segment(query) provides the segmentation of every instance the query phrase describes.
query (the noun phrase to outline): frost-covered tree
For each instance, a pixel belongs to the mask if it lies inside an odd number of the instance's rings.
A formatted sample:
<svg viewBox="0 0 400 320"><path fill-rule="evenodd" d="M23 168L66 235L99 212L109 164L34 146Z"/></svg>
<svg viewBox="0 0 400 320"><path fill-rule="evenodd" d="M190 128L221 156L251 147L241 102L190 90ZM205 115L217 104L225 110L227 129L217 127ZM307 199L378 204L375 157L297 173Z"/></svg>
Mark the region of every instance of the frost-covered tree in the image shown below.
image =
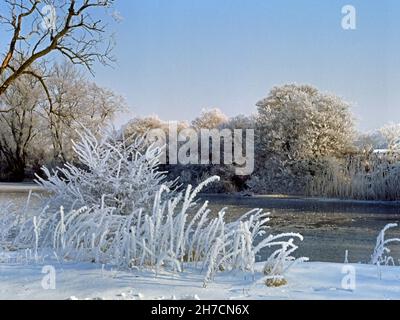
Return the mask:
<svg viewBox="0 0 400 320"><path fill-rule="evenodd" d="M53 65L51 74L46 82L52 104L45 103L43 110L46 118L53 151L53 157L57 163L62 162L71 161L73 156L72 143L73 139L77 140L78 138L76 131L84 127L90 129L93 133L97 133L106 125L113 120L117 113L124 110L125 106L124 99L109 89L101 87L90 81L74 66L70 63L66 61Z"/></svg>
<svg viewBox="0 0 400 320"><path fill-rule="evenodd" d="M319 161L325 157L340 157L349 152L352 148L354 128L349 104L338 97L333 95L322 93L312 86L291 84L273 88L268 97L257 103L258 108L257 127L257 165L260 170L266 169L255 177L257 185L263 184L272 186L277 185L284 188L298 188L294 184L300 180L289 181L287 186L280 181L285 177L303 177L314 173L319 170Z"/></svg>
<svg viewBox="0 0 400 320"><path fill-rule="evenodd" d="M43 143L43 131L45 128L45 124L40 112L40 104L43 98L42 91L38 80L31 77L23 76L14 82L7 92L0 97L0 110L9 110L6 112L0 112L0 159L2 163L1 178L6 178L15 181L20 181L24 179L26 169L29 163L33 161L40 149L40 139Z"/></svg>
<svg viewBox="0 0 400 320"><path fill-rule="evenodd" d="M223 184L218 191L225 192L234 192L243 191L246 187L246 181L250 178L247 176L240 176L236 174L237 169L234 164L231 165L227 164L223 164L217 167L213 166L210 170L215 170L214 174L221 176L221 180ZM219 129L229 129L232 133L236 130L242 130L243 137L242 144L242 150L246 150L246 140L243 136L247 134L247 130L256 130L256 115L253 114L248 116L241 114L236 116L229 118L227 122L222 124ZM221 141L221 150L225 148L223 140ZM236 148L239 146L232 146L232 148Z"/></svg>
<svg viewBox="0 0 400 320"><path fill-rule="evenodd" d="M392 151L396 151L400 150L400 124L390 123L381 128L379 131L383 136L385 139L387 144L387 148Z"/></svg>
<svg viewBox="0 0 400 320"><path fill-rule="evenodd" d="M156 130L160 129L164 131L166 135L168 135L169 127L169 122L161 120L157 115L151 115L146 117L136 117L131 120L126 124L124 128L124 132L127 137L134 135L139 136L143 136L147 134L151 130ZM187 122L183 121L176 122L178 132L183 129L187 128L189 126Z"/></svg>
<svg viewBox="0 0 400 320"><path fill-rule="evenodd" d="M39 79L25 75L17 79L0 98L0 160L2 160L2 177L20 181L24 179L27 173L30 177L32 172L37 172L42 165L48 163L52 165L63 162L73 160L72 139L79 139L76 130L80 130L84 127L89 129L96 134L110 122L118 112L124 109L124 100L112 91L101 87L89 81L70 63L65 62L60 64L54 64L50 75L46 78L47 88L47 94L45 94Z"/></svg>
<svg viewBox="0 0 400 320"><path fill-rule="evenodd" d="M227 122L223 124L222 125L223 128L228 128L232 130L237 129L247 130L248 129L256 129L257 114L252 114L248 116L246 115L241 114L236 116L229 118Z"/></svg>
<svg viewBox="0 0 400 320"><path fill-rule="evenodd" d="M149 116L141 118L142 117L135 117L134 119L130 120L128 124L125 125L124 132L126 136L137 135L144 135L151 130L156 129L161 129L166 131L168 127L168 124L161 120L158 116L154 115Z"/></svg>
<svg viewBox="0 0 400 320"><path fill-rule="evenodd" d="M258 109L258 124L261 147L267 153L276 153L281 155L289 161L305 159L311 159L326 156L340 156L347 153L352 146L354 130L352 116L349 110L350 106L340 98L336 96L319 92L316 88L306 85L284 85L286 86L273 88L268 97L257 103Z"/></svg>
<svg viewBox="0 0 400 320"><path fill-rule="evenodd" d="M373 152L374 150L381 149L386 149L388 146L386 139L380 130L364 133L357 133L355 139L355 145L358 149L360 151L364 153Z"/></svg>
<svg viewBox="0 0 400 320"><path fill-rule="evenodd" d="M228 122L228 118L220 109L214 108L216 109L209 109L211 110L203 109L202 111L199 117L198 117L192 121L192 126L197 129L217 129L222 125L227 123Z"/></svg>
<svg viewBox="0 0 400 320"><path fill-rule="evenodd" d="M245 115L240 115L230 118L225 115L218 109L208 110L204 110L192 123L192 128L197 132L199 140L198 145L204 146L207 141L208 130L217 130L219 142L215 139L209 139L209 158L211 163L213 159L213 143L219 143L220 157L220 163L206 164L199 165L195 164L168 166L167 169L171 177L175 178L179 176L180 181L184 184L191 184L195 185L203 181L212 176L218 175L221 180L217 183L208 185L205 192L212 192L216 193L225 192L235 192L244 190L247 177L237 175L237 163L228 164L224 163L225 150L230 147L226 145L225 140L223 136L227 134L233 134L235 129L242 130L243 136L243 150L246 150L246 140L244 136L247 129L255 129L256 124L254 115L247 116ZM183 126L178 123L178 133L189 125ZM202 140L201 133L202 129L205 134ZM182 144L185 142L179 142Z"/></svg>

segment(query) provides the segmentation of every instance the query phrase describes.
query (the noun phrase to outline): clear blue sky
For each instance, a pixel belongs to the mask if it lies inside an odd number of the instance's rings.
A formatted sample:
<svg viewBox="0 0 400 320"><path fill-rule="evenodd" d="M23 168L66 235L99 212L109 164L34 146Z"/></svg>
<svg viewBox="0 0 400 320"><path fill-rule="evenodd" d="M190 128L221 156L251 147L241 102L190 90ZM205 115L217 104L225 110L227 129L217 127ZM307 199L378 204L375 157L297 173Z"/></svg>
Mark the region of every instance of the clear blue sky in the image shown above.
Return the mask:
<svg viewBox="0 0 400 320"><path fill-rule="evenodd" d="M359 129L367 130L379 127L389 121L400 122L400 0L154 0L116 0L116 9L125 18L121 23L112 25L116 32L117 44L115 52L118 61L114 69L96 66L96 81L113 89L125 96L132 111L137 115L157 114L162 118L168 120L192 119L203 108L217 107L229 115L256 112L255 103L267 95L272 86L287 83L307 83L317 86L320 90L334 93L353 103ZM357 12L357 31L346 31L341 28L341 7L347 4L355 5Z"/></svg>
<svg viewBox="0 0 400 320"><path fill-rule="evenodd" d="M332 92L341 96L354 105L354 112L360 129L367 130L378 127L389 121L400 122L400 0L340 1L334 0L135 0L118 0L117 9L124 18L123 22L116 26L117 46L115 53L119 63L113 70L98 68L96 77L99 82L113 88L125 96L134 113L138 115L158 114L162 118L169 120L192 119L203 108L218 107L229 115L255 112L255 102L266 96L272 86L291 82L312 84L324 91ZM347 4L353 4L357 10L357 30L347 32L341 28L341 7Z"/></svg>

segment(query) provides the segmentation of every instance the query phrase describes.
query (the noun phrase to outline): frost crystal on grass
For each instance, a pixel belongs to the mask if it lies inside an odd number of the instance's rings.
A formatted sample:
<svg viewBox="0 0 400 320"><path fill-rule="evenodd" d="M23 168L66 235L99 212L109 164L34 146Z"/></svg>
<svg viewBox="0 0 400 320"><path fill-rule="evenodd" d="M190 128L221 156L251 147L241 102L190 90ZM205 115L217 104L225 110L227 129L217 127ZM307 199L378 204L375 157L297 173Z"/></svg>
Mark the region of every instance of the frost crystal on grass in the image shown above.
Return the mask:
<svg viewBox="0 0 400 320"><path fill-rule="evenodd" d="M162 183L171 189L175 183L167 180L165 173L158 170L161 149L148 144L145 138L139 137L125 138L116 132L106 133L103 138L98 138L87 129L80 134L81 142L72 144L74 149L79 165L68 163L52 172L43 167L45 178L38 177L37 182L52 194L49 204L51 209L58 209L61 205L68 211L84 207L105 206L113 209L115 214L130 215L135 208L147 207L152 203L157 192Z"/></svg>
<svg viewBox="0 0 400 320"><path fill-rule="evenodd" d="M100 140L86 130L81 136L82 140L74 148L83 166L68 164L52 173L45 169L46 179L39 178L39 182L51 195L47 205L32 217L20 215L21 221L18 234L14 238L14 246L34 248L35 257L40 249L49 249L61 258L77 261L87 261L114 265L126 269L147 268L159 273L163 268L179 273L187 267L193 267L205 271L204 287L220 271L237 270L254 273L256 256L263 248L279 247L267 261L273 277L278 277L288 269L287 262L293 262L291 255L297 248L293 242L294 237L302 241L301 235L290 233L266 237L268 214L259 209L251 210L236 221L227 223L225 219L227 208L222 209L216 214L212 214L207 201L201 204L196 201L198 195L206 186L220 180L216 175L194 187L190 185L184 190L170 190L177 184L165 180L165 176L157 170L160 150L150 147L146 149L144 139L135 139L131 144L125 139L110 135Z"/></svg>
<svg viewBox="0 0 400 320"><path fill-rule="evenodd" d="M385 239L385 234L387 230L398 226L398 224L387 224L384 228L379 234L377 238L376 245L373 253L371 257L370 264L373 264L378 266L391 264L394 265L394 262L393 258L388 254L392 251L386 246L389 244L395 242L400 242L400 239L398 238L389 239Z"/></svg>

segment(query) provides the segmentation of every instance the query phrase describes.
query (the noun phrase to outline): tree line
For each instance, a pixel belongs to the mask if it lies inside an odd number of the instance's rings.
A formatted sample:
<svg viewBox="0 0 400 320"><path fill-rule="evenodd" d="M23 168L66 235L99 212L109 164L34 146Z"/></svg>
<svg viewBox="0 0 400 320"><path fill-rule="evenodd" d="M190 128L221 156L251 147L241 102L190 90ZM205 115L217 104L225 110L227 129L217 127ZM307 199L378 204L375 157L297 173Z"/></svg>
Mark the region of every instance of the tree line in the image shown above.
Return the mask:
<svg viewBox="0 0 400 320"><path fill-rule="evenodd" d="M110 90L99 86L85 76L80 65L93 74L93 65L97 62L107 65L115 61L112 55L113 41L110 29L104 21L104 15L112 15L113 0L48 0L45 4L51 7L54 14L49 17L43 10L44 3L39 0L5 0L0 16L0 33L5 41L5 46L0 49L0 180L21 181L39 172L42 165L53 167L69 161L74 161L71 141L77 138L77 130L85 127L97 134L112 121L116 114L126 108L122 97ZM214 129L228 128L235 129L254 129L256 133L255 150L256 172L248 177L237 177L229 165L207 166L165 166L172 177L177 176L184 183L195 183L215 174L222 176L222 182L216 191L238 191L304 193L308 190L325 195L347 195L362 194L356 197L376 197L376 190L381 189L390 198L397 198L397 184L398 170L397 151L400 145L400 125L392 124L372 133L363 134L356 132L350 105L338 96L322 92L310 85L289 84L273 88L266 97L257 103L257 113L253 115L241 115L229 118L217 109L205 111L191 123L181 122L178 127L188 127ZM125 134L144 134L150 129L167 127L165 122L154 116L134 119L123 129ZM377 155L375 149L386 149ZM375 181L380 181L378 186L372 186Z"/></svg>

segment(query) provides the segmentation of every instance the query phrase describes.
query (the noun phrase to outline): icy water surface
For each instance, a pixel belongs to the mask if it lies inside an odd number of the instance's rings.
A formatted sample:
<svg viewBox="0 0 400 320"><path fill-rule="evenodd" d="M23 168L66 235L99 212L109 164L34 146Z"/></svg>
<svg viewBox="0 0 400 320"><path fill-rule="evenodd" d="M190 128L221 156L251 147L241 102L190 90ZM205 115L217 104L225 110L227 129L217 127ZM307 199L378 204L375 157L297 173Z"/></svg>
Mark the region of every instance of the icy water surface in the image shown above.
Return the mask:
<svg viewBox="0 0 400 320"><path fill-rule="evenodd" d="M210 200L210 206L215 213L224 207L228 207L227 218L232 220L253 208L261 208L272 214L270 224L272 233L287 232L299 232L305 237L295 256L308 256L312 261L333 262L344 262L345 250L349 250L349 262L368 262L374 248L377 235L384 226L389 223L400 223L400 203L357 202L347 201L324 201L312 199L302 199L279 197L252 197L209 195L202 194L200 200ZM0 192L0 205L8 201L13 201L18 207L25 206L28 192L11 190ZM391 254L398 264L400 257L400 243L391 246ZM391 237L400 237L400 227L391 230L387 235ZM33 197L30 205L31 209L39 205L39 201ZM268 253L263 253L259 259L263 259Z"/></svg>
<svg viewBox="0 0 400 320"><path fill-rule="evenodd" d="M33 211L37 210L40 206L41 201L38 196L41 194L37 191L33 191L28 204L28 196L29 192L12 192L8 193L0 191L0 206L10 203L12 203L14 207L18 209L23 208L28 208L28 211Z"/></svg>
<svg viewBox="0 0 400 320"><path fill-rule="evenodd" d="M327 201L312 199L302 199L279 197L242 197L211 195L202 195L202 199L210 200L211 208L218 209L228 206L227 217L233 219L253 208L261 208L272 214L270 224L272 233L287 232L300 232L305 238L295 256L308 256L312 261L335 262L344 262L346 249L349 251L349 262L368 262L374 248L377 236L382 228L389 223L400 223L400 203L345 201ZM400 243L391 246L391 253L397 264L400 257ZM400 237L400 227L390 230L387 235L391 237Z"/></svg>

